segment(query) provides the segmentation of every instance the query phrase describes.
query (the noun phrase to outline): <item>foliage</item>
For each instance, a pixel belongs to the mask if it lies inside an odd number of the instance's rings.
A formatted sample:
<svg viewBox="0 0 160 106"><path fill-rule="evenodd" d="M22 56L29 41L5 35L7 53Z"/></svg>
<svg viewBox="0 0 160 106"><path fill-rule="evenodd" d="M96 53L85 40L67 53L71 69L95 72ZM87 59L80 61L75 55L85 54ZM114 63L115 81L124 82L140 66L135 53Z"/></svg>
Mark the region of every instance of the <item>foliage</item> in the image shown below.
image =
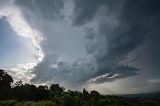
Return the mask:
<svg viewBox="0 0 160 106"><path fill-rule="evenodd" d="M42 101L38 102L28 101L23 101L19 102L15 100L11 100L7 101L0 101L0 106L57 106L57 104L51 101Z"/></svg>
<svg viewBox="0 0 160 106"><path fill-rule="evenodd" d="M8 72L3 71L5 70L0 69L0 99L5 99L10 97L11 95L10 96L11 91L10 93L11 89L11 84L13 81L12 77L11 76L6 73Z"/></svg>
<svg viewBox="0 0 160 106"><path fill-rule="evenodd" d="M13 81L12 77L5 72L4 70L0 70L0 106L159 106L160 102L159 103L160 99L140 99L142 100L137 99L133 99L115 96L103 95L99 95L101 94L97 91L93 90L89 92L85 89L83 89L83 92L75 91L70 91L72 90L65 91L65 88L60 86L59 84L52 84L50 87L46 86L41 86L43 85L36 86L32 84L26 84L28 83L23 84L22 81L17 81L11 88L11 84Z"/></svg>

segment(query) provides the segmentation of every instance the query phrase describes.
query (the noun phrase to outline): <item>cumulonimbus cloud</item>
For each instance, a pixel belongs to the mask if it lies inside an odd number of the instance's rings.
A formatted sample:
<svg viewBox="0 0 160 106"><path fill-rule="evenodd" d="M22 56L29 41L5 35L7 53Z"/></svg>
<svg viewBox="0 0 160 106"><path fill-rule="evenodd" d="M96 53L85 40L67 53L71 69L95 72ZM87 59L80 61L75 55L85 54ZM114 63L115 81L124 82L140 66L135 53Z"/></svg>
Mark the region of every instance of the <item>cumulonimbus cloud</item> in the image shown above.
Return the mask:
<svg viewBox="0 0 160 106"><path fill-rule="evenodd" d="M43 60L42 60L34 67L32 73L36 75L30 82L37 82L41 83L45 82L56 83L60 83L64 85L68 85L75 86L79 85L84 84L89 81L92 83L99 83L115 81L115 80L137 75L139 71L139 69L132 65L128 63L124 63L124 61L130 58L129 55L132 52L142 46L148 37L149 33L153 31L152 27L153 28L156 22L158 22L158 18L152 18L157 16L158 11L152 7L149 2L139 1L138 0L133 2L124 0L120 1L112 0L113 1L107 0L74 0L76 1L68 0L67 1L61 0L33 0L29 1L25 0L16 0L13 4L17 7L20 12L18 12L12 20L16 20L18 19L21 21L15 22L11 21L11 24L16 31L19 35L23 35L25 30L15 26L18 22L19 23L26 26L27 30L26 34L23 36L30 35L34 38L31 38L36 41L35 46L43 52L42 57L44 56ZM73 45L78 43L73 40L74 35L78 35L81 31L85 36L86 45L85 48L88 56L83 55L85 58L76 59L69 61L64 59L60 59L61 57L60 53L62 48L69 54L78 54L78 53ZM157 1L153 1L153 4L158 4ZM69 13L64 13L65 8ZM23 34L19 32L23 30ZM65 36L65 40L63 39Z"/></svg>

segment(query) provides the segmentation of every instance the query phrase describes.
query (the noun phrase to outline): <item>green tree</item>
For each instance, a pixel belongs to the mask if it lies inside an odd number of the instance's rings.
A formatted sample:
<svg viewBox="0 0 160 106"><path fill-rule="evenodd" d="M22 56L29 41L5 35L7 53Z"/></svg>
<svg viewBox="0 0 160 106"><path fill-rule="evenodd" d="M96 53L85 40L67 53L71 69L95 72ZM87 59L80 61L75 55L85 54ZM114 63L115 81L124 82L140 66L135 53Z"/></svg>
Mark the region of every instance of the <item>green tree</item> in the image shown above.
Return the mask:
<svg viewBox="0 0 160 106"><path fill-rule="evenodd" d="M53 96L53 94L57 94L59 95L62 94L65 89L64 87L60 87L59 84L52 84L50 87L50 91L52 94L51 96Z"/></svg>
<svg viewBox="0 0 160 106"><path fill-rule="evenodd" d="M96 97L101 95L100 94L98 91L94 90L93 89L90 93L90 95L94 97L95 95Z"/></svg>
<svg viewBox="0 0 160 106"><path fill-rule="evenodd" d="M88 92L84 87L83 92L83 98L84 100L88 100L90 95L89 94Z"/></svg>
<svg viewBox="0 0 160 106"><path fill-rule="evenodd" d="M11 83L13 83L13 80L11 76L6 73L8 72L5 72L5 70L0 69L0 99L2 99L9 98L11 95Z"/></svg>
<svg viewBox="0 0 160 106"><path fill-rule="evenodd" d="M49 99L50 91L49 93L48 86L44 86L40 85L39 87L38 85L37 92L37 99L40 100L45 100Z"/></svg>

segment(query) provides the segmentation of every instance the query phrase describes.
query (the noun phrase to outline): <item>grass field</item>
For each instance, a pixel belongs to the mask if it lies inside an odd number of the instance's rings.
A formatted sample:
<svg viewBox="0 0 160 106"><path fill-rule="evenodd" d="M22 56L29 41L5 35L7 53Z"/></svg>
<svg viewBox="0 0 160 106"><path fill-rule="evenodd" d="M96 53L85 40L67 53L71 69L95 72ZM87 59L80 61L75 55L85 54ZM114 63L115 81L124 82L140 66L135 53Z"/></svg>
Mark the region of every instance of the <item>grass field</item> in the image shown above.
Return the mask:
<svg viewBox="0 0 160 106"><path fill-rule="evenodd" d="M49 101L42 101L38 102L28 101L23 101L19 102L15 100L10 100L6 101L0 101L0 106L58 106L55 102Z"/></svg>

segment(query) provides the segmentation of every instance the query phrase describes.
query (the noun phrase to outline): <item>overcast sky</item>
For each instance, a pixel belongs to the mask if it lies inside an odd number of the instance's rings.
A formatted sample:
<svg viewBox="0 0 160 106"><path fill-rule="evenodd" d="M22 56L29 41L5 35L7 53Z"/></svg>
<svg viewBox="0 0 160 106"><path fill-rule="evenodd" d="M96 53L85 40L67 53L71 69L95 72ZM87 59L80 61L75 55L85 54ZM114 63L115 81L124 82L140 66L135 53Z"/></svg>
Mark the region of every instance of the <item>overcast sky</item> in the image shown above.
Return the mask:
<svg viewBox="0 0 160 106"><path fill-rule="evenodd" d="M160 9L160 0L0 0L0 68L7 69L10 74L14 77L14 80L23 80L23 82L38 84L47 84L58 83L67 89L80 90L84 87L89 90L97 90L103 94L121 94L134 93L157 92L160 88Z"/></svg>

